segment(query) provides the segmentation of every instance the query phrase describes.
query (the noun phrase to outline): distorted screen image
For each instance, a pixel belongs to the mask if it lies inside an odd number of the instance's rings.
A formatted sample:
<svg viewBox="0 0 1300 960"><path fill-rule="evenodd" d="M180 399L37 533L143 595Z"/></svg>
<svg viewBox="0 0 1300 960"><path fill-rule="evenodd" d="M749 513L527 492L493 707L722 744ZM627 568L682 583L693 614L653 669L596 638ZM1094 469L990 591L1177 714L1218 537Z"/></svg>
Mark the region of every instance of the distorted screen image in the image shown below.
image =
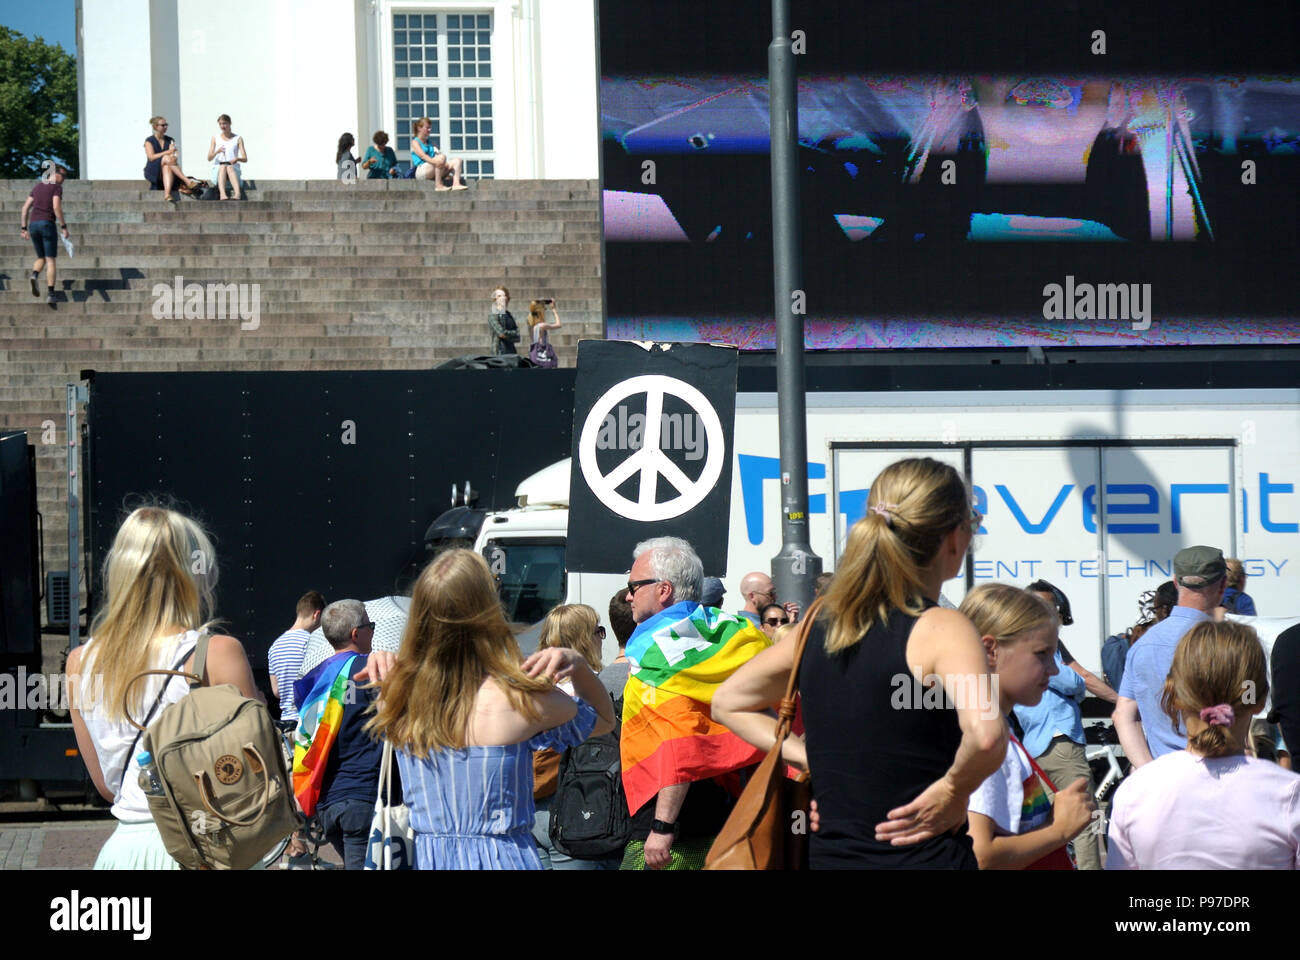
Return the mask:
<svg viewBox="0 0 1300 960"><path fill-rule="evenodd" d="M1082 73L803 73L798 74L798 181L807 346L815 348L1300 342L1296 295L1288 266L1300 250L1300 73L1292 75ZM761 350L774 347L768 82L762 73L684 72L691 55L664 53L677 70L619 72L617 44L603 59L600 95L609 334L616 337L715 340Z"/></svg>

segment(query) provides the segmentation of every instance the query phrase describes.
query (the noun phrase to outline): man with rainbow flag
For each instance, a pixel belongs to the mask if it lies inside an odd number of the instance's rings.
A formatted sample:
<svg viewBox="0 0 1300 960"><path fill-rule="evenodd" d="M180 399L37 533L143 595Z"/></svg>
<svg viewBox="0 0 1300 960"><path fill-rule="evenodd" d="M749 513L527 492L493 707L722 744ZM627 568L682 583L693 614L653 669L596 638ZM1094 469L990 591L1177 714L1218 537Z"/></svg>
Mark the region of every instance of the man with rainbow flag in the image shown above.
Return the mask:
<svg viewBox="0 0 1300 960"><path fill-rule="evenodd" d="M321 629L336 653L293 684L299 708L299 725L295 734L293 776L294 795L306 816L319 815L323 833L343 858L345 869L363 870L382 758L382 744L365 734L366 711L377 691L358 687L352 677L362 668L371 649L374 626L360 600L340 600L327 606L321 616Z"/></svg>
<svg viewBox="0 0 1300 960"><path fill-rule="evenodd" d="M770 644L765 635L748 621L699 604L704 567L690 544L679 538L663 537L641 542L635 548L627 595L637 627L625 650L632 667L624 695L621 756L624 787L632 819L632 835L622 869L699 869L731 806L731 793L716 779L760 761L764 755L711 718L713 692L733 671Z"/></svg>

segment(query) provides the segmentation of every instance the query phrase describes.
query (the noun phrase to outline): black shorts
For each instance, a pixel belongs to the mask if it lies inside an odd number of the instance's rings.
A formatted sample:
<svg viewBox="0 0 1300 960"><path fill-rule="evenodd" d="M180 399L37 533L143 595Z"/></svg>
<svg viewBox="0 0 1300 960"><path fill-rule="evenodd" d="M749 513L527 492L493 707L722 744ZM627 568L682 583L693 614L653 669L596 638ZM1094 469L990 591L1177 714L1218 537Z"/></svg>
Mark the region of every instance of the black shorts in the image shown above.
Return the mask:
<svg viewBox="0 0 1300 960"><path fill-rule="evenodd" d="M28 229L36 254L37 258L57 258L59 240L55 222L42 220L30 223Z"/></svg>

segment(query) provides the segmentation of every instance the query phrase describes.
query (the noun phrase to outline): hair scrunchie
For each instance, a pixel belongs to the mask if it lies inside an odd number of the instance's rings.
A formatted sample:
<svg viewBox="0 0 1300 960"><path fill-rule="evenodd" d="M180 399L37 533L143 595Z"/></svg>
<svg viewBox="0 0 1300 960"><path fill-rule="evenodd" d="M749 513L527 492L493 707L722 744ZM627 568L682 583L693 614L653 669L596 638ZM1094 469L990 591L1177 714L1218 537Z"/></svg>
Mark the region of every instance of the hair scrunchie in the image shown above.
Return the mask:
<svg viewBox="0 0 1300 960"><path fill-rule="evenodd" d="M891 511L899 509L897 504L880 502L868 508L873 512L883 517L891 530L893 526L893 516Z"/></svg>
<svg viewBox="0 0 1300 960"><path fill-rule="evenodd" d="M1204 708L1200 712L1200 719L1210 725L1230 726L1235 719L1235 713L1232 707L1226 703Z"/></svg>

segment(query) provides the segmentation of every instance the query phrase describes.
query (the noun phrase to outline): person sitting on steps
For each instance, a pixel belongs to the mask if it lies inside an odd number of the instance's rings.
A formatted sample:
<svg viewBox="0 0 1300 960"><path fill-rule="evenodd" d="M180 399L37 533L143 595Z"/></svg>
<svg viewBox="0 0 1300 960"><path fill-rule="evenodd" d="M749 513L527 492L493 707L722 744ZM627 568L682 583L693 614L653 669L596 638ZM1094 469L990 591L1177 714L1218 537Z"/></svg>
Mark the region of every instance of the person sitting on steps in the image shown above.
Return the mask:
<svg viewBox="0 0 1300 960"><path fill-rule="evenodd" d="M214 179L221 200L227 200L225 188L228 183L235 200L242 199L242 181L240 164L247 161L243 138L231 132L231 119L226 113L218 117L219 133L212 138L208 154L208 160L214 163Z"/></svg>
<svg viewBox="0 0 1300 960"><path fill-rule="evenodd" d="M149 121L155 133L144 141L147 162L144 171L144 176L151 186L151 190L162 189L164 201L176 202L171 189L176 180L180 180L183 185L179 191L191 195L200 183L185 176L179 165L178 152L174 138L167 136L168 122L163 116L155 116Z"/></svg>
<svg viewBox="0 0 1300 960"><path fill-rule="evenodd" d="M461 181L462 160L458 158L453 159L440 152L431 140L432 121L427 117L421 117L412 124L413 139L411 145L411 156L415 171L415 179L425 180L434 179L437 191L468 189ZM449 169L452 175L452 183L450 187L443 185L444 176Z"/></svg>

